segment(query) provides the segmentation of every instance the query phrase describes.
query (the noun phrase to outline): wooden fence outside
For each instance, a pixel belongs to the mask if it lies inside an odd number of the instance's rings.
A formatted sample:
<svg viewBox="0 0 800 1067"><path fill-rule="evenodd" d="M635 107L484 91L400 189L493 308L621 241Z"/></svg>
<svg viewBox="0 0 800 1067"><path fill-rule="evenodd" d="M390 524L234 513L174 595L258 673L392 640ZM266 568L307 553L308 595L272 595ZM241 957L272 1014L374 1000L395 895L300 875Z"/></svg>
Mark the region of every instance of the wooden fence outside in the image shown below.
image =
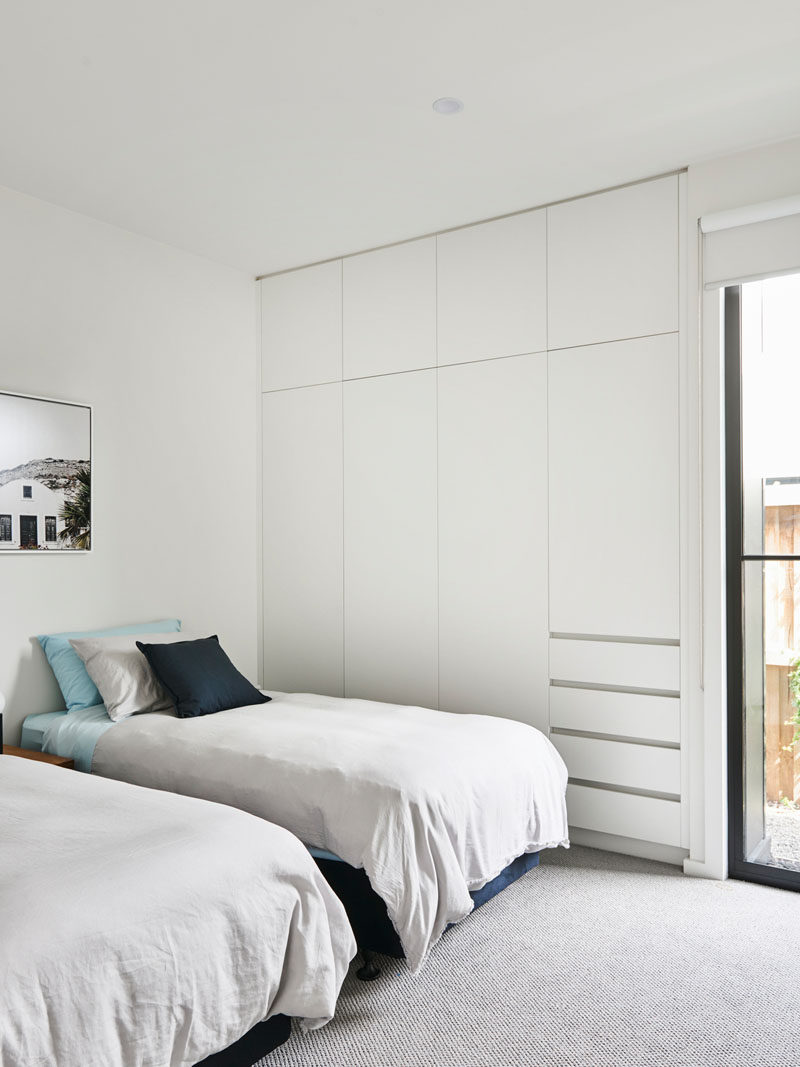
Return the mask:
<svg viewBox="0 0 800 1067"><path fill-rule="evenodd" d="M796 710L791 698L789 684L790 666L783 664L766 664L765 703L766 789L766 800L779 801L785 798L800 804L800 746L792 743L795 729L794 724L790 721Z"/></svg>
<svg viewBox="0 0 800 1067"><path fill-rule="evenodd" d="M797 710L792 700L789 682L793 662L800 656L800 590L800 565L788 560L766 565L764 586L765 716L766 800L771 801L789 800L800 803L800 744L793 744L795 728L791 720ZM766 554L800 554L800 505L787 505L765 507L764 550Z"/></svg>

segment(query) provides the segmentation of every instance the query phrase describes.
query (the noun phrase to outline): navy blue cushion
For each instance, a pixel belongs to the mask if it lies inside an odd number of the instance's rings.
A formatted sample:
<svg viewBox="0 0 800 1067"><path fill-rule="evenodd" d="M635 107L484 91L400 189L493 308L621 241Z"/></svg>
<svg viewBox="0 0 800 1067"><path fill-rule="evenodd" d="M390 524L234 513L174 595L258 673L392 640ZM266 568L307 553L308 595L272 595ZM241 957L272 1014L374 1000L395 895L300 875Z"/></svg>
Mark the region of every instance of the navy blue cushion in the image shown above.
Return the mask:
<svg viewBox="0 0 800 1067"><path fill-rule="evenodd" d="M152 644L136 641L136 645L146 658L157 679L174 701L178 717L195 717L243 706L265 703L272 699L260 692L242 675L238 672L220 646L218 638L215 634L208 638L168 644Z"/></svg>

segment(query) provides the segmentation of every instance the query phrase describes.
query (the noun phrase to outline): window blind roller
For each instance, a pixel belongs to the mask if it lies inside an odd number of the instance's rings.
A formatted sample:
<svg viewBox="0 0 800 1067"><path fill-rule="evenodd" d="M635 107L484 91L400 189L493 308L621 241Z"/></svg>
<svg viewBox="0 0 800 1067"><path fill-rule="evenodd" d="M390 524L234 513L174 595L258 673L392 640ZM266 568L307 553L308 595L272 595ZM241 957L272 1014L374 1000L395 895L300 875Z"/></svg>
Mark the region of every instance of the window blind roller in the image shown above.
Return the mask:
<svg viewBox="0 0 800 1067"><path fill-rule="evenodd" d="M700 219L703 248L703 282L705 290L779 274L800 271L800 195L766 203L704 216Z"/></svg>

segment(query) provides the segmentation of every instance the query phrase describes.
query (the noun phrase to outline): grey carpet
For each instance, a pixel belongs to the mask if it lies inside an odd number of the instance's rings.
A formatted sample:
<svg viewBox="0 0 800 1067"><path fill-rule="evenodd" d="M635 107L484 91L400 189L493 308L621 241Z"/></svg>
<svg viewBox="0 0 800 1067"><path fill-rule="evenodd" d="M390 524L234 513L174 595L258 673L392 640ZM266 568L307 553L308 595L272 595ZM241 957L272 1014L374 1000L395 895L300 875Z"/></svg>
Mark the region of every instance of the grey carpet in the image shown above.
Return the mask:
<svg viewBox="0 0 800 1067"><path fill-rule="evenodd" d="M577 847L547 853L542 865L447 933L418 977L411 976L402 962L385 960L386 973L371 985L358 982L352 967L340 998L336 1018L323 1030L304 1035L296 1025L291 1040L257 1067L510 1067L797 1067L800 1061L800 894L742 883L694 880L667 865Z"/></svg>

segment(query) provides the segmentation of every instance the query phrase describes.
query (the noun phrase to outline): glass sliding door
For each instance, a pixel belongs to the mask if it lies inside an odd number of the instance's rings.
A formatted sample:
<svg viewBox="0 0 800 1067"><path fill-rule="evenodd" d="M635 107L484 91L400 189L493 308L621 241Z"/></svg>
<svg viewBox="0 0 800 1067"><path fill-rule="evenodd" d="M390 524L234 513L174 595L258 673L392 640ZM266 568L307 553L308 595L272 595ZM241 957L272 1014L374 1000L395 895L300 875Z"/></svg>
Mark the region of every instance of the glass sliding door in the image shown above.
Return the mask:
<svg viewBox="0 0 800 1067"><path fill-rule="evenodd" d="M724 326L726 369L726 461L728 637L730 870L732 875L800 890L800 274L791 274L727 288L724 293Z"/></svg>

